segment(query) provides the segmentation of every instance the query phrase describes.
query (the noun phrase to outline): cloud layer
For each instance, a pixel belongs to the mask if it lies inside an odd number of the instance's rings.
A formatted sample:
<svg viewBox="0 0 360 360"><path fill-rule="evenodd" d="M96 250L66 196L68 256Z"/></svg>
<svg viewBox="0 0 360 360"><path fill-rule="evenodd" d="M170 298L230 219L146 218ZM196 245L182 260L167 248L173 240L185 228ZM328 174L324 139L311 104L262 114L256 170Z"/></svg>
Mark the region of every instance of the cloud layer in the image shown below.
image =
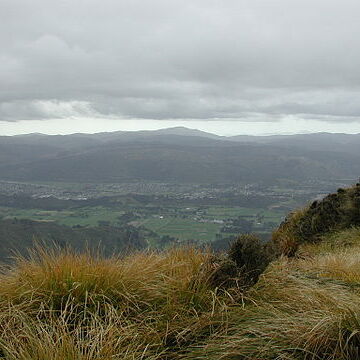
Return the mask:
<svg viewBox="0 0 360 360"><path fill-rule="evenodd" d="M339 122L358 122L360 113L360 3L356 0L272 0L199 0L191 1L169 0L62 0L1 0L0 6L0 121L12 121L79 117L135 119L187 119L208 120L275 121L291 114L300 118Z"/></svg>

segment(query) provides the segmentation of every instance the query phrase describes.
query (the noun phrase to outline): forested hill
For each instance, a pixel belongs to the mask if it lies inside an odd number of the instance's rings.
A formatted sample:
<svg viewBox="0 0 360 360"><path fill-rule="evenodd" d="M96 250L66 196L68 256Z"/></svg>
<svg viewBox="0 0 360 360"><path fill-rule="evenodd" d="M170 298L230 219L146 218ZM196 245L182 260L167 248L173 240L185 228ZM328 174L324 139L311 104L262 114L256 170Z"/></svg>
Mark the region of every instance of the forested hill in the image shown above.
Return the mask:
<svg viewBox="0 0 360 360"><path fill-rule="evenodd" d="M64 181L73 182L82 181L105 182L152 181L187 183L228 183L240 181L275 181L279 179L290 179L297 180L339 178L356 178L360 172L360 163L358 155L360 150L360 135L330 134L324 133L304 135L259 137L245 136L223 137L184 128L175 128L157 131L123 132L92 134L78 134L62 136L33 135L6 137L0 137L0 180L37 181Z"/></svg>
<svg viewBox="0 0 360 360"><path fill-rule="evenodd" d="M147 244L144 238L137 229L129 226L125 227L99 226L95 227L79 227L72 228L51 222L43 222L27 220L10 219L8 220L0 220L0 261L8 261L14 253L27 254L29 248L33 248L36 244L41 245L45 245L50 248L56 246L63 248L70 247L75 250L84 251L89 250L94 252L99 251L105 255L110 255L114 253L125 254L134 250L145 248Z"/></svg>

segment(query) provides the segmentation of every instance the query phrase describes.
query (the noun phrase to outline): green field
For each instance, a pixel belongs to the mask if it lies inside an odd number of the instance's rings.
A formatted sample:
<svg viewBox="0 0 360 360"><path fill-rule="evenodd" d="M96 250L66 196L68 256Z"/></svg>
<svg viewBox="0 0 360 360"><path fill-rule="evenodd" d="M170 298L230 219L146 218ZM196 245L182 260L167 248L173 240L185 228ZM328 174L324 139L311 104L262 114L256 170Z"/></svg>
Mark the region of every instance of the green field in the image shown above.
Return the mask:
<svg viewBox="0 0 360 360"><path fill-rule="evenodd" d="M198 222L194 220L170 217L161 219L159 218L151 218L144 221L142 223L144 226L161 235L168 235L177 238L181 241L191 240L195 240L203 242L211 241L215 239L215 235L219 232L221 225L217 224L209 223Z"/></svg>
<svg viewBox="0 0 360 360"><path fill-rule="evenodd" d="M80 208L68 210L53 211L34 209L22 209L0 208L0 215L7 218L30 219L40 221L52 221L69 226L79 225L84 226L97 226L99 221L108 221L112 224L115 224L118 216L122 215L125 211L109 209L102 207L87 207L85 208Z"/></svg>
<svg viewBox="0 0 360 360"><path fill-rule="evenodd" d="M223 224L212 222L218 220L233 219L240 216L253 223L254 231L263 232L264 228L263 223L272 224L276 227L281 221L284 215L281 211L253 208L219 206L185 207L168 206L164 207L154 207L150 204L143 206L120 204L115 208L109 208L102 206L92 206L52 211L36 209L20 209L0 207L0 218L7 218L30 219L38 221L50 221L69 226L98 226L100 222L105 221L114 226L122 225L117 218L127 212L136 212L137 216L136 221L129 223L136 226L141 225L155 232L160 236L168 235L177 239L181 242L189 240L194 240L201 243L215 240L217 234L219 234ZM227 237L232 234L223 232L222 236ZM269 225L268 225L264 232L269 232ZM157 242L155 236L153 241Z"/></svg>
<svg viewBox="0 0 360 360"><path fill-rule="evenodd" d="M256 208L234 207L215 206L211 206L206 209L205 217L209 218L213 218L224 219L237 217L239 216L247 218L253 218L259 216L257 215L263 216L270 221L280 222L284 216L284 212L282 211L262 209Z"/></svg>

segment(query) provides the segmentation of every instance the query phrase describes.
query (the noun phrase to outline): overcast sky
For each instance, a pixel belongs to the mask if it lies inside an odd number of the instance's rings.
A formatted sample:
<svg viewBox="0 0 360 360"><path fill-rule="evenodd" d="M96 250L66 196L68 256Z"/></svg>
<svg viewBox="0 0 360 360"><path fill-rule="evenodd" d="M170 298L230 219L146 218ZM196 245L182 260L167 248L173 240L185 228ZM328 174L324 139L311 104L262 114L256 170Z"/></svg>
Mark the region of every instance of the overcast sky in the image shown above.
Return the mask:
<svg viewBox="0 0 360 360"><path fill-rule="evenodd" d="M0 0L0 134L10 134L34 132L61 133L148 129L182 125L222 134L245 133L261 134L322 131L343 132L360 132L360 0L84 0Z"/></svg>

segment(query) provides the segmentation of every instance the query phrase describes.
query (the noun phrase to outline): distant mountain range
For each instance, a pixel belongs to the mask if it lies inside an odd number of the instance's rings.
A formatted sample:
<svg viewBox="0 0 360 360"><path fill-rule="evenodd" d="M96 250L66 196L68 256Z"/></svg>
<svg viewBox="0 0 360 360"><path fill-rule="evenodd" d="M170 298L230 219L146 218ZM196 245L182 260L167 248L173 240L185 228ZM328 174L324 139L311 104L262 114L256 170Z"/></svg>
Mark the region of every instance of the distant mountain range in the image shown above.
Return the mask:
<svg viewBox="0 0 360 360"><path fill-rule="evenodd" d="M360 134L354 135L322 133L301 135L257 136L238 136L226 137L181 127L153 131L119 132L88 134L54 135L32 134L0 137L0 180L31 181L104 182L157 181L184 183L232 183L241 181L272 182L282 179L298 180L340 178L357 179L360 173Z"/></svg>

